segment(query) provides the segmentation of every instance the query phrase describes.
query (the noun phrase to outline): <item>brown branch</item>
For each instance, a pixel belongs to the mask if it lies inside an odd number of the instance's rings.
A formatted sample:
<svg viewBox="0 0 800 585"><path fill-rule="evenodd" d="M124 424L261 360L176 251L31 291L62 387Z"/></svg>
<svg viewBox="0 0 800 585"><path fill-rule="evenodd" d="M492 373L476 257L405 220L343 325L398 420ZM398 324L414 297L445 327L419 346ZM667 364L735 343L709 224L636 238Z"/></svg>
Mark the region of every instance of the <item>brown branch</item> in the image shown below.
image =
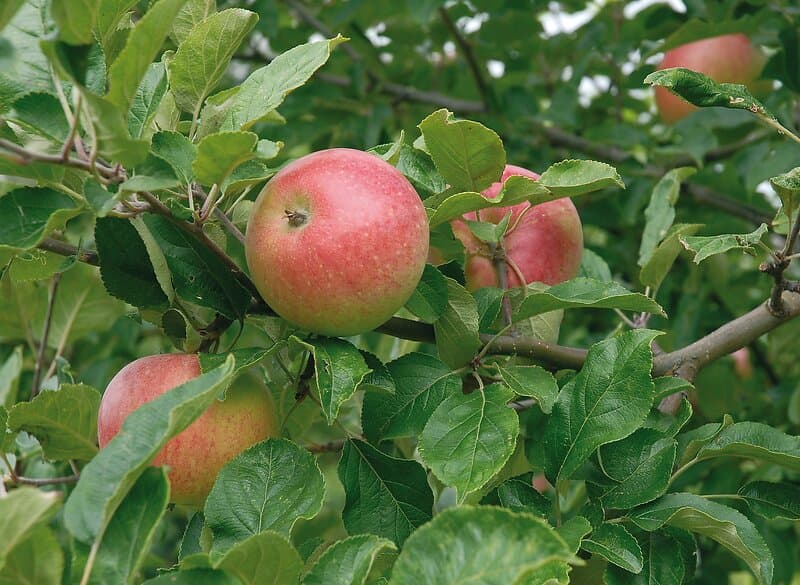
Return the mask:
<svg viewBox="0 0 800 585"><path fill-rule="evenodd" d="M335 441L331 441L327 443L321 444L312 444L307 446L306 449L310 452L314 454L318 454L330 452L335 452L340 451L344 448L345 440L337 440Z"/></svg>
<svg viewBox="0 0 800 585"><path fill-rule="evenodd" d="M461 33L456 25L450 17L446 7L442 6L438 8L438 14L455 41L467 63L469 69L477 87L484 107L486 111L490 111L491 95L491 91L484 77L472 46Z"/></svg>
<svg viewBox="0 0 800 585"><path fill-rule="evenodd" d="M60 155L52 155L30 151L6 139L0 138L0 149L12 154L14 156L10 160L16 164L24 165L36 162L40 162L71 167L87 171L91 173L98 172L105 178L110 179L114 179L118 178L117 174L111 168L95 163L94 165L90 162L69 157L64 158Z"/></svg>
<svg viewBox="0 0 800 585"><path fill-rule="evenodd" d="M730 215L743 219L754 224L766 223L769 225L772 221L772 217L757 208L738 201L717 192L703 185L695 183L685 183L684 188L693 199L698 202L724 211Z"/></svg>
<svg viewBox="0 0 800 585"><path fill-rule="evenodd" d="M78 475L65 476L49 478L31 478L13 474L4 480L16 485L43 486L62 484L71 484L76 483L79 479Z"/></svg>
<svg viewBox="0 0 800 585"><path fill-rule="evenodd" d="M800 294L787 291L782 294L782 301L786 311L779 317L772 314L764 303L747 313L723 325L702 338L683 348L657 356L654 361L653 374L657 376L676 374L692 382L698 371L714 361L752 343L762 335L800 315Z"/></svg>
<svg viewBox="0 0 800 585"><path fill-rule="evenodd" d="M83 249L62 241L50 238L46 238L36 246L41 250L49 251L64 256L75 256L78 261L95 266L99 266L99 257L96 251L92 250Z"/></svg>

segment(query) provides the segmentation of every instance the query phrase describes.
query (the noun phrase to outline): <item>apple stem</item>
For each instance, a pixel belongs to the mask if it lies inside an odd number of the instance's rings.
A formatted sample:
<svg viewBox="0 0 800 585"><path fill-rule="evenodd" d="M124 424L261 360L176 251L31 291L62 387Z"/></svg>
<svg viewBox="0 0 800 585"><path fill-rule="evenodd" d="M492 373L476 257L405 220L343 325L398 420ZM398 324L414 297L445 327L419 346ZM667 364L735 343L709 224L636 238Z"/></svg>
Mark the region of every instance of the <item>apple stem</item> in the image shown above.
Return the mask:
<svg viewBox="0 0 800 585"><path fill-rule="evenodd" d="M293 227L300 227L306 224L308 220L308 211L297 209L299 210L285 210L284 214L287 219L290 226Z"/></svg>

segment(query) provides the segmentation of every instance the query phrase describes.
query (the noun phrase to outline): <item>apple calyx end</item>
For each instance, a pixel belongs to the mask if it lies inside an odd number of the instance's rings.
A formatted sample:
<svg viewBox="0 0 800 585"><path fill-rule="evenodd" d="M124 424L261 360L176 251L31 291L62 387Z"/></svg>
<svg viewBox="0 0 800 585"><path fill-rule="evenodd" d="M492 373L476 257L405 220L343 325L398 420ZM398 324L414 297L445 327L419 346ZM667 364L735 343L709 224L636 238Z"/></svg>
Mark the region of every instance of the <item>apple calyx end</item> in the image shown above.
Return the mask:
<svg viewBox="0 0 800 585"><path fill-rule="evenodd" d="M290 226L296 228L300 227L304 225L308 222L309 217L309 213L305 210L300 209L292 210L284 210L284 214Z"/></svg>

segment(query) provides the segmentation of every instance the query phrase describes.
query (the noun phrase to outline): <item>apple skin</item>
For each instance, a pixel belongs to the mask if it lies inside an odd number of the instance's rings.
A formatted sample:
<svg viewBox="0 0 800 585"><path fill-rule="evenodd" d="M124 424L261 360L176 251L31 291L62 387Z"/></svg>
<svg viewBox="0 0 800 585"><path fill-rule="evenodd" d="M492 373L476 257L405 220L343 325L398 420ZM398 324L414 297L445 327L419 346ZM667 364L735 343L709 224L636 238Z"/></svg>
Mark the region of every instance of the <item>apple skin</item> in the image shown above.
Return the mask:
<svg viewBox="0 0 800 585"><path fill-rule="evenodd" d="M221 468L231 459L255 443L277 435L277 424L274 417L274 406L267 388L241 375L229 388L224 401L216 401L186 429L168 441L152 462L154 466L167 465L172 502L201 508ZM98 415L98 436L100 447L104 447L120 430L125 419L140 406L201 374L198 357L193 354L164 354L144 357L128 364L113 377L102 397Z"/></svg>
<svg viewBox="0 0 800 585"><path fill-rule="evenodd" d="M355 335L371 330L387 320L404 305L414 291L424 269L429 247L429 230L426 212L419 196L407 179L394 167L372 154L352 149L336 148L309 154L287 165L269 181L255 202L246 231L245 252L252 279L264 299L281 317L305 330L331 336Z"/></svg>
<svg viewBox="0 0 800 585"><path fill-rule="evenodd" d="M513 230L504 236L507 256L518 266L526 282L521 283L515 272L507 267L508 288L518 287L536 281L551 285L573 278L579 270L583 248L583 237L581 223L576 208L570 199L564 198L533 206L522 218ZM488 246L476 238L462 220L453 220L452 225L454 234L464 244L466 256L465 272L467 288L473 291L486 286L498 287L499 283ZM480 211L480 221L498 224L508 212L512 212L508 230L512 229L521 213L531 205L527 201L513 206L484 209ZM506 165L500 181L492 185L482 193L489 198L496 198L507 178L516 174L538 180L539 175L521 167ZM472 212L464 215L467 220L477 220L477 213Z"/></svg>
<svg viewBox="0 0 800 585"><path fill-rule="evenodd" d="M681 67L702 73L720 83L733 83L749 85L757 79L766 64L766 56L757 48L753 46L749 38L742 34L728 34L700 40L680 46L666 52L658 69ZM655 100L662 119L668 123L676 122L698 109L694 106L660 86L655 87Z"/></svg>

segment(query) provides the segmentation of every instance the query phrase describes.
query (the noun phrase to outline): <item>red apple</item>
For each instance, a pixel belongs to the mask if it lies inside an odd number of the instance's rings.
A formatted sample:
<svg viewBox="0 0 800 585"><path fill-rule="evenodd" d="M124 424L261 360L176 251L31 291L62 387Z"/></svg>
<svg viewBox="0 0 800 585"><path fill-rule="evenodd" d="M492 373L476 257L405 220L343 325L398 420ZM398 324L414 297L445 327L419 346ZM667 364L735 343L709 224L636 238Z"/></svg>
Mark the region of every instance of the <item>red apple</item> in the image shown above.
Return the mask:
<svg viewBox="0 0 800 585"><path fill-rule="evenodd" d="M224 401L216 401L193 423L167 443L153 461L153 465L168 465L172 502L201 508L212 487L219 471L228 461L252 445L277 434L277 428L271 396L266 388L248 377L240 376L229 389ZM100 447L104 447L119 431L128 415L139 407L177 386L199 376L201 372L198 357L193 354L165 354L143 357L127 365L114 376L102 397L98 415L98 435Z"/></svg>
<svg viewBox="0 0 800 585"><path fill-rule="evenodd" d="M373 329L388 319L404 305L414 291L424 269L429 243L427 216L420 198L411 184L398 170L378 157L358 150L339 148L317 152L303 157L286 166L270 180L255 202L247 227L245 246L247 262L253 281L266 302L284 319L306 330L332 336L354 335Z"/></svg>
<svg viewBox="0 0 800 585"><path fill-rule="evenodd" d="M490 208L466 214L464 218L497 224L510 210L511 216L504 238L506 254L510 261L506 266L508 287L516 287L535 281L551 285L573 278L577 274L581 261L583 246L581 222L574 204L567 197L533 206L527 202L509 207ZM454 233L464 244L466 256L465 273L467 286L470 290L499 285L489 246L475 237L463 221L455 219L452 223ZM507 164L499 182L493 184L482 193L489 198L496 197L508 177L518 175L538 179L540 175L520 167ZM518 268L526 282L522 283L511 263Z"/></svg>
<svg viewBox="0 0 800 585"><path fill-rule="evenodd" d="M749 38L743 34L727 34L697 41L682 45L666 52L658 69L681 67L702 73L720 83L735 83L749 85L758 78L766 62L766 57L759 49L753 46ZM655 90L655 100L662 119L670 124L685 117L697 108L663 87L657 86Z"/></svg>

